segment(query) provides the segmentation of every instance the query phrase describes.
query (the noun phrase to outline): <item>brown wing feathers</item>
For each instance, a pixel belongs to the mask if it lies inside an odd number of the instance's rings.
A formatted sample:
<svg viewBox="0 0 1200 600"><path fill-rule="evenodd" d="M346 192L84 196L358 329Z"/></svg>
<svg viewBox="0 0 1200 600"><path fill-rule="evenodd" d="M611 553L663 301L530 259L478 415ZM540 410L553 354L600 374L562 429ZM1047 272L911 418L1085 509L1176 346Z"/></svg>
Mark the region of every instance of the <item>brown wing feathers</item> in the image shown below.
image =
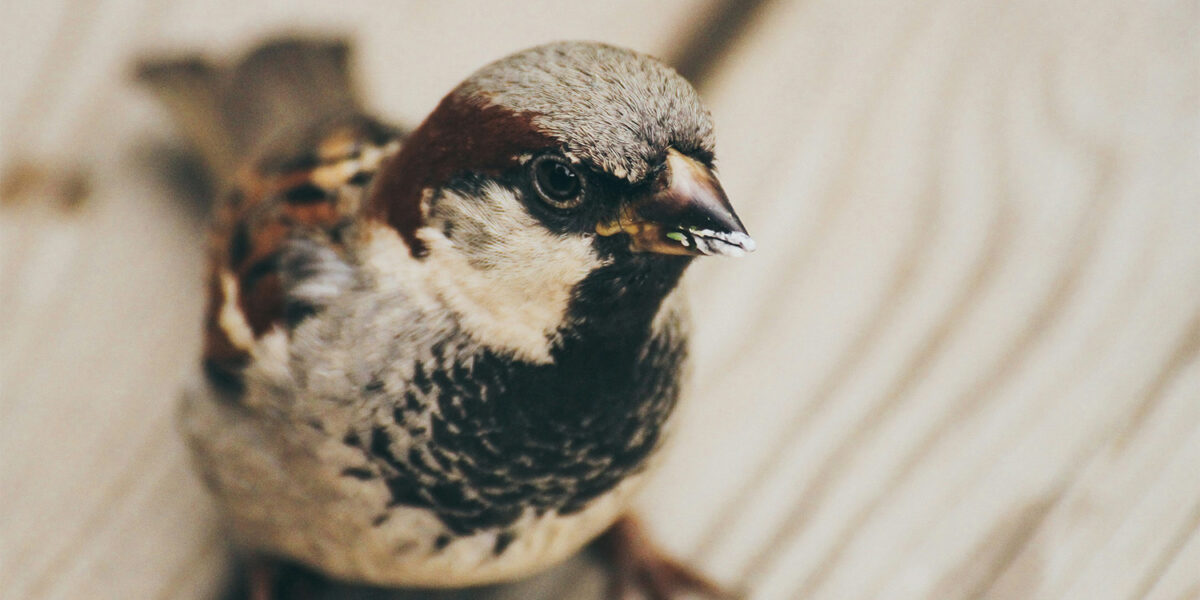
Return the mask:
<svg viewBox="0 0 1200 600"><path fill-rule="evenodd" d="M342 252L342 234L359 214L364 188L369 184L381 160L398 149L399 131L364 116L348 70L348 47L343 42L282 39L258 47L232 69L221 70L196 57L143 64L138 74L167 105L183 132L201 152L226 196L214 206L208 307L206 312L205 367L215 380L237 385L240 369L248 364L254 341L278 325L288 325L288 283L294 279L283 272L285 250L300 238Z"/></svg>
<svg viewBox="0 0 1200 600"><path fill-rule="evenodd" d="M312 146L309 157L298 153L285 162L273 157L240 173L214 227L212 295L208 312L209 344L206 358L227 370L235 369L245 363L252 341L281 324L287 324L289 303L283 257L289 245L302 238L328 247L340 254L343 250L343 234L359 215L363 191L372 179L381 160L397 148L371 122L329 127L320 142ZM269 170L282 163L282 170ZM305 168L287 168L300 163Z"/></svg>

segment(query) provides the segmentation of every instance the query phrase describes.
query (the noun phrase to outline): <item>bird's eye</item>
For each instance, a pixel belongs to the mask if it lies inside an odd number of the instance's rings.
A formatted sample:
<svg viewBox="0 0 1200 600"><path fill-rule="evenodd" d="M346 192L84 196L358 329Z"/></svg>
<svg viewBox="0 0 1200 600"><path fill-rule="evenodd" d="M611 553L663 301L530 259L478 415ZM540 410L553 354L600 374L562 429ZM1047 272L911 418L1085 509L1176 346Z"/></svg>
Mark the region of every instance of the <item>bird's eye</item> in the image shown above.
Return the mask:
<svg viewBox="0 0 1200 600"><path fill-rule="evenodd" d="M544 202L556 208L567 209L579 206L583 199L583 183L581 174L570 164L564 159L551 155L544 155L534 160L532 164L532 176L536 190Z"/></svg>

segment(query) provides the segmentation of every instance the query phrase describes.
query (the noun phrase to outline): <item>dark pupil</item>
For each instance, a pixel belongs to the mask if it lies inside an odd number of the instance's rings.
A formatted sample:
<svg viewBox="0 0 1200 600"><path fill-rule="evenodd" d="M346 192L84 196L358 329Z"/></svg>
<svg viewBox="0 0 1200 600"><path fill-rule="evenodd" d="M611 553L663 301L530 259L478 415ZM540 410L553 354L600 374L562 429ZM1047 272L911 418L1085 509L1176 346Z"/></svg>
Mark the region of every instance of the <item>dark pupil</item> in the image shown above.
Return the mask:
<svg viewBox="0 0 1200 600"><path fill-rule="evenodd" d="M548 162L543 164L540 170L540 174L543 191L557 201L572 199L578 192L579 184L576 174L567 166L558 162Z"/></svg>

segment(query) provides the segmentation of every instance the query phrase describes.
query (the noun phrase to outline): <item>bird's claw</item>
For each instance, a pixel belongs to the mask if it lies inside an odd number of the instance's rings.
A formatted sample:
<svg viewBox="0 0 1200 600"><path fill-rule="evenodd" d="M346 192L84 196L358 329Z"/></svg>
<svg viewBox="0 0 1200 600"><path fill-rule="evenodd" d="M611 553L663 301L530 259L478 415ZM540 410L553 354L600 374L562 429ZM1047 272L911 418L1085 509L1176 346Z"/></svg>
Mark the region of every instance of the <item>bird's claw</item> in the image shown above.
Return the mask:
<svg viewBox="0 0 1200 600"><path fill-rule="evenodd" d="M685 598L699 598L705 600L741 600L743 596L723 588L695 570L666 555L650 541L634 518L625 517L612 526L601 541L612 561L613 572L609 596L615 600L681 600Z"/></svg>

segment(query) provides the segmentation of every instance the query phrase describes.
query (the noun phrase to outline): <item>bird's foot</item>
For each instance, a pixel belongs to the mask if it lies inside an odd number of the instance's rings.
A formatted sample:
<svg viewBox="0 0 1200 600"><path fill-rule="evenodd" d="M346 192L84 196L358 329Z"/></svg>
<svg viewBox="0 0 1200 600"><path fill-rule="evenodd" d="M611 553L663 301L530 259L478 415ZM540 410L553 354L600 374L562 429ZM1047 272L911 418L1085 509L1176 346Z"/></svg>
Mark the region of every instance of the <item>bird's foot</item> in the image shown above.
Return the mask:
<svg viewBox="0 0 1200 600"><path fill-rule="evenodd" d="M668 556L650 541L639 522L633 517L626 516L615 523L599 540L602 547L612 561L613 571L609 597L615 600L681 600L685 598L698 598L706 600L740 600L741 595L726 590L689 567Z"/></svg>
<svg viewBox="0 0 1200 600"><path fill-rule="evenodd" d="M321 576L305 568L265 556L252 555L243 558L240 567L241 573L234 587L224 595L225 600L310 600L318 598L326 583Z"/></svg>

